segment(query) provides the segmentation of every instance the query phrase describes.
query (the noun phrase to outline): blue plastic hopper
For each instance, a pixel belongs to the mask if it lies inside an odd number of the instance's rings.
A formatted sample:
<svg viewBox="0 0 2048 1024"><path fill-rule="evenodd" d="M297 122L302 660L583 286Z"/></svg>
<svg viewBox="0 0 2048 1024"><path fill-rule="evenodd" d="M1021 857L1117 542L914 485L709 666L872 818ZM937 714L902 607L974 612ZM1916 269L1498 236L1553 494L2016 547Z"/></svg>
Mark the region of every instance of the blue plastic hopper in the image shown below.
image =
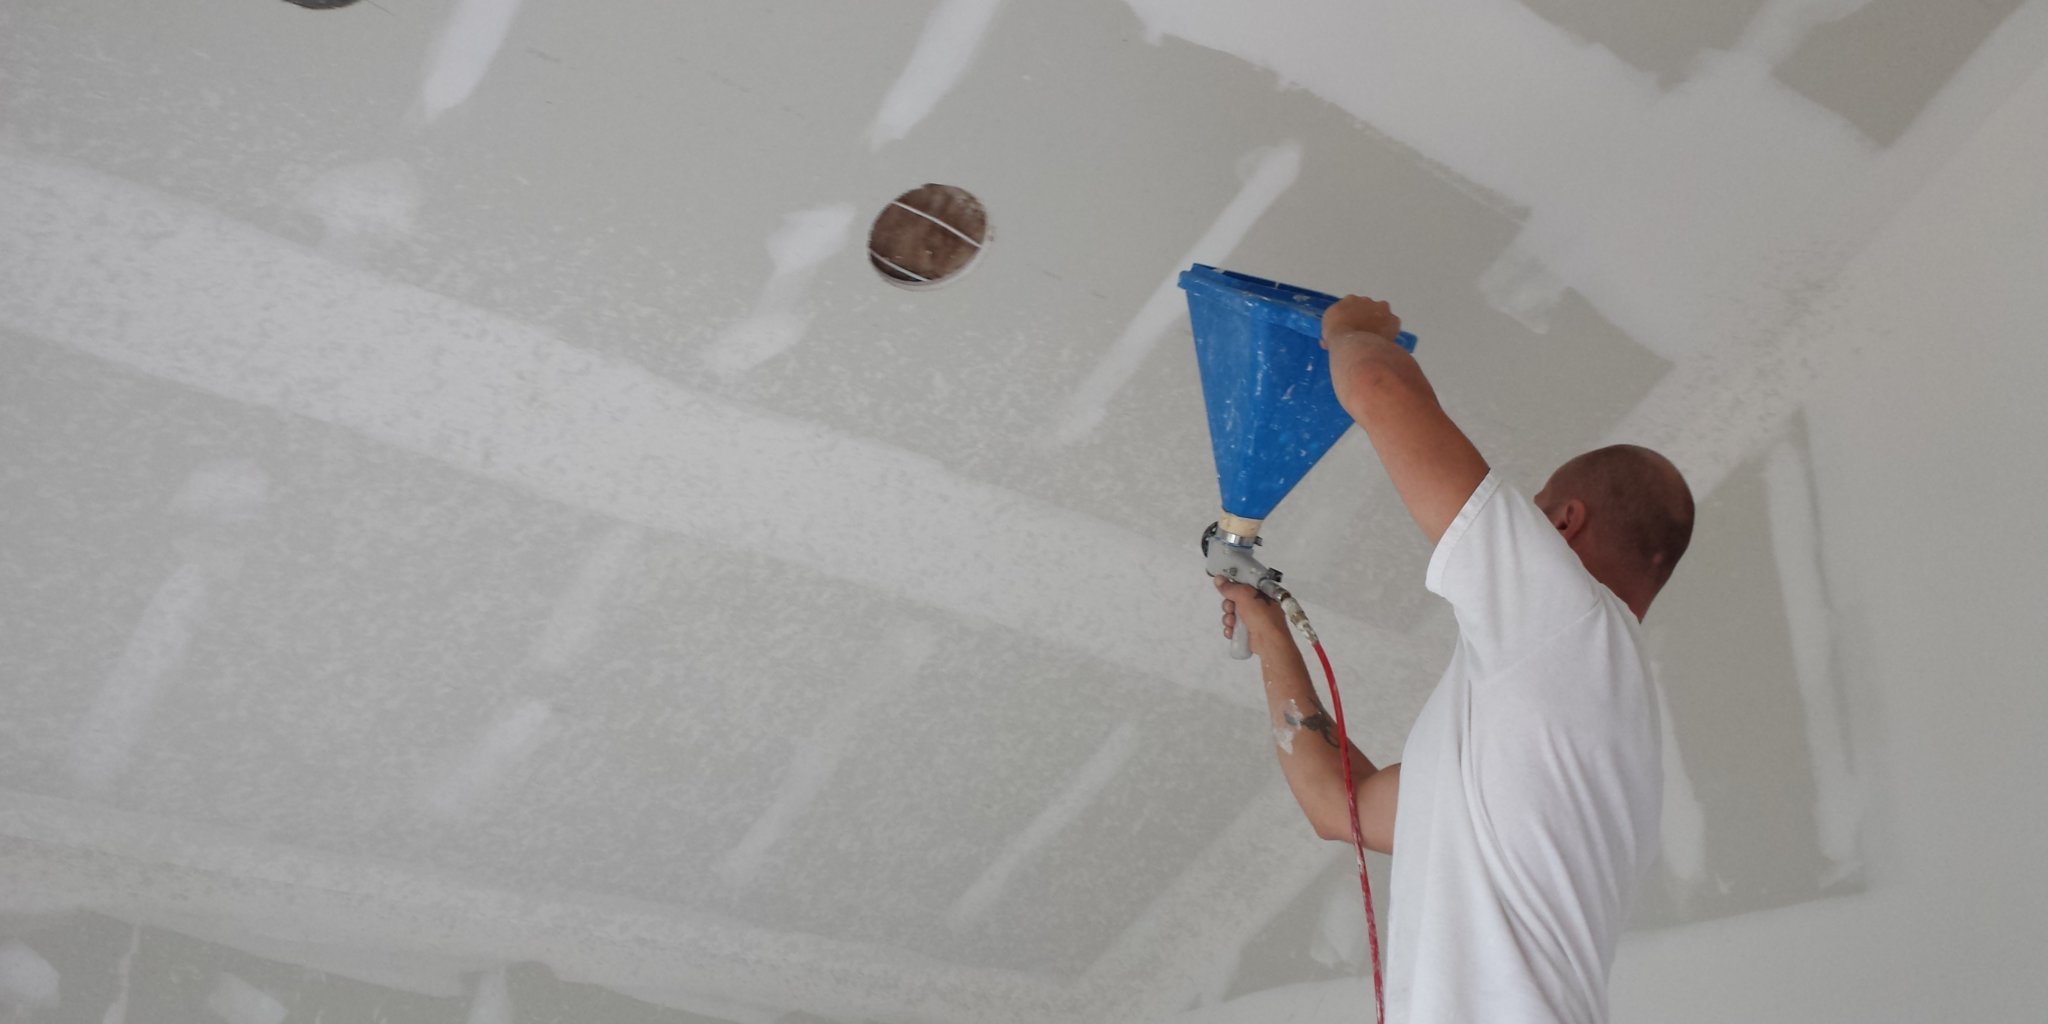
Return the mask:
<svg viewBox="0 0 2048 1024"><path fill-rule="evenodd" d="M1325 349L1321 347L1321 315L1337 300L1336 296L1198 264L1179 275L1179 284L1187 295L1223 510L1244 519L1263 520L1354 422L1333 394ZM1398 342L1412 353L1416 336L1403 331Z"/></svg>

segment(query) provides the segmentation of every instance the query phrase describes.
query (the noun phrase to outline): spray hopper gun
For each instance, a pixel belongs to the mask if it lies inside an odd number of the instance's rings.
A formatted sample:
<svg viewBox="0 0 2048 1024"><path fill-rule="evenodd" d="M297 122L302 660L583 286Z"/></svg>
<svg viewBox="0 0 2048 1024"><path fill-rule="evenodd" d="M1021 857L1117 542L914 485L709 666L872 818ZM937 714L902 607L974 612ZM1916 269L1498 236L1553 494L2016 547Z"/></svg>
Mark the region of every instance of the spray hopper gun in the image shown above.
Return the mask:
<svg viewBox="0 0 2048 1024"><path fill-rule="evenodd" d="M1198 263L1180 275L1178 282L1186 295L1221 498L1221 518L1204 532L1202 543L1208 575L1254 586L1281 605L1291 623L1314 645L1317 639L1300 607L1281 585L1281 573L1262 564L1255 554L1261 522L1354 423L1336 398L1321 340L1323 312L1339 300L1334 296ZM1232 656L1249 658L1249 638L1241 630L1233 636ZM1416 336L1403 332L1397 342L1412 353Z"/></svg>
<svg viewBox="0 0 2048 1024"><path fill-rule="evenodd" d="M1223 518L1207 527L1201 540L1207 575L1253 586L1268 598L1278 603L1289 621L1314 646L1320 641L1297 600L1282 585L1283 572L1259 562L1253 549L1262 543L1257 534L1261 522L1224 514ZM1232 635L1230 653L1232 658L1242 660L1250 658L1249 631L1241 626Z"/></svg>
<svg viewBox="0 0 2048 1024"><path fill-rule="evenodd" d="M1329 659L1296 599L1282 586L1282 574L1259 561L1255 552L1263 519L1353 423L1336 399L1321 341L1321 315L1338 300L1334 296L1197 263L1178 278L1187 298L1221 498L1222 516L1203 533L1202 547L1208 575L1251 586L1275 602L1314 649L1327 679L1339 750L1349 747L1343 705ZM1384 1021L1378 941L1350 757L1339 757L1364 901L1378 1019ZM1249 630L1240 627L1232 636L1232 657L1250 657ZM1397 342L1412 353L1417 339L1404 331Z"/></svg>

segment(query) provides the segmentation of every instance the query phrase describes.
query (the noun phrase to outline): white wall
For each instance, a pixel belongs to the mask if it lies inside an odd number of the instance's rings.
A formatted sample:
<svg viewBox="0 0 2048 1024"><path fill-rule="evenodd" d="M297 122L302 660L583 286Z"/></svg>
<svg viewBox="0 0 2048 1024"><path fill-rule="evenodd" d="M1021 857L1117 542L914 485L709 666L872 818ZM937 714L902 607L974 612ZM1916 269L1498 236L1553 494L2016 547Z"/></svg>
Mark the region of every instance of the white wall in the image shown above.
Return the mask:
<svg viewBox="0 0 2048 1024"><path fill-rule="evenodd" d="M1613 993L1618 1022L2013 1021L2037 1019L2048 1001L2048 883L2038 859L2048 844L2048 799L2042 793L2048 688L2041 614L2048 606L2048 546L2041 504L2048 496L2048 410L2040 392L2048 377L2048 213L2039 174L2048 164L2048 67L2032 78L1851 266L1821 305L1829 326L1820 385L1807 406L1824 567L1835 600L1834 628L1858 744L1852 752L1871 790L1871 825L1864 839L1869 888L1865 894L1631 937L1619 955Z"/></svg>

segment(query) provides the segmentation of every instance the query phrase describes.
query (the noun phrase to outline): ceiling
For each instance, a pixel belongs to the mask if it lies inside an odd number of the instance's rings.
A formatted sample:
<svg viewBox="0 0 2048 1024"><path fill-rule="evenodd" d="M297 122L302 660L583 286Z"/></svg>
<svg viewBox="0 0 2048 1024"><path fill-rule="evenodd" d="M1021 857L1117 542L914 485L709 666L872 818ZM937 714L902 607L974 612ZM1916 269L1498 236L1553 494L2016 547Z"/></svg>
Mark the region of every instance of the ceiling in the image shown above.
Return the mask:
<svg viewBox="0 0 2048 1024"><path fill-rule="evenodd" d="M1574 451L1622 437L1659 445L1687 471L1706 508L1695 556L1650 625L1670 703L1674 818L1645 929L1825 898L1862 885L1847 755L1829 747L1831 678L1811 670L1811 483L1799 412L1827 284L2040 59L2040 3L1760 0L1646 6L1610 0L692 4L370 0L322 11L270 0L182 4L17 0L0 9L0 677L0 856L12 881L5 908L41 958L166 1007L201 998L230 1021L318 1003L440 1021L545 1004L583 1020L1129 1021L1358 968L1343 849L1313 840L1278 780L1255 674L1225 657L1194 543L1217 501L1176 272L1195 261L1394 302L1448 406L1496 466L1529 485ZM1267 554L1311 605L1367 752L1391 760L1452 639L1449 617L1419 586L1427 551L1354 433L1270 520ZM933 290L885 283L861 251L868 225L895 195L930 181L966 188L988 209L993 237L969 271ZM1781 710L1733 750L1713 741L1758 707Z"/></svg>

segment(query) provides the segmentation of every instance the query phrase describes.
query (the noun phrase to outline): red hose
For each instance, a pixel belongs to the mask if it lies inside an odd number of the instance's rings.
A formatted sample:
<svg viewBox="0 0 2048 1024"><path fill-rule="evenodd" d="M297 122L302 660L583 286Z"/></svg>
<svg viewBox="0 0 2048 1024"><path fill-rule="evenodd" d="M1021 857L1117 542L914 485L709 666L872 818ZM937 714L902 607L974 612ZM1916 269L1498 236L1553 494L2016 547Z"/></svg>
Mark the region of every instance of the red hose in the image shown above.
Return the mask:
<svg viewBox="0 0 2048 1024"><path fill-rule="evenodd" d="M1337 731L1337 743L1341 757L1343 779L1366 916L1375 1001L1377 1024L1385 1024L1385 1011L1380 949L1374 907L1366 865L1365 850L1350 759L1350 748L1341 699L1330 662L1318 640L1312 645L1326 674Z"/></svg>

